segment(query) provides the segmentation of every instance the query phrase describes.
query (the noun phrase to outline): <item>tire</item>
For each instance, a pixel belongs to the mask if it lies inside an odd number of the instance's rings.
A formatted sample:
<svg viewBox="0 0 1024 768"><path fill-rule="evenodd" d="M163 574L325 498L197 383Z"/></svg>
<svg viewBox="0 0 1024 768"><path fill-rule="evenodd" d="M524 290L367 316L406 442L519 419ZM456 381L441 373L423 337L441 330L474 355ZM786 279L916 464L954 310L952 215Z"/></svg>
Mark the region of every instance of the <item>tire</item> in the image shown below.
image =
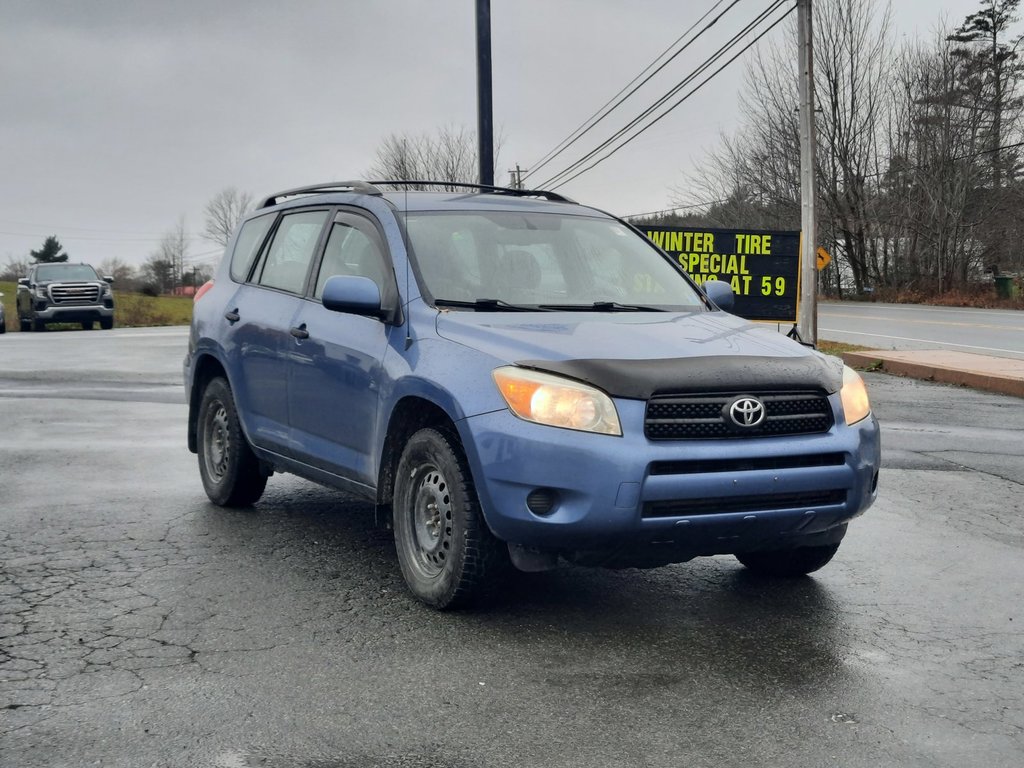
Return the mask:
<svg viewBox="0 0 1024 768"><path fill-rule="evenodd" d="M94 325L93 321L84 321L80 324L82 330L89 331L93 329Z"/></svg>
<svg viewBox="0 0 1024 768"><path fill-rule="evenodd" d="M427 427L415 433L406 444L397 469L393 507L395 539L399 563L406 582L413 595L422 602L437 609L452 609L480 603L487 597L508 568L509 559L506 545L494 537L484 519L466 459L455 436Z"/></svg>
<svg viewBox="0 0 1024 768"><path fill-rule="evenodd" d="M46 330L46 323L41 320L32 320L32 330L35 332L41 332Z"/></svg>
<svg viewBox="0 0 1024 768"><path fill-rule="evenodd" d="M27 319L19 318L19 330L22 332L29 332L32 328L31 322Z"/></svg>
<svg viewBox="0 0 1024 768"><path fill-rule="evenodd" d="M840 546L836 544L803 547L785 550L756 552L737 554L736 558L747 568L756 573L773 576L794 577L803 576L818 570L827 564L833 557Z"/></svg>
<svg viewBox="0 0 1024 768"><path fill-rule="evenodd" d="M243 433L230 387L225 378L217 377L209 381L204 389L200 406L197 426L199 470L204 488L210 500L219 506L249 506L260 498L268 481Z"/></svg>
<svg viewBox="0 0 1024 768"><path fill-rule="evenodd" d="M103 330L111 330L114 325L114 321L113 316L109 318L100 318L100 328Z"/></svg>
<svg viewBox="0 0 1024 768"><path fill-rule="evenodd" d="M6 324L5 319L0 319L0 334L2 334L6 333Z"/></svg>

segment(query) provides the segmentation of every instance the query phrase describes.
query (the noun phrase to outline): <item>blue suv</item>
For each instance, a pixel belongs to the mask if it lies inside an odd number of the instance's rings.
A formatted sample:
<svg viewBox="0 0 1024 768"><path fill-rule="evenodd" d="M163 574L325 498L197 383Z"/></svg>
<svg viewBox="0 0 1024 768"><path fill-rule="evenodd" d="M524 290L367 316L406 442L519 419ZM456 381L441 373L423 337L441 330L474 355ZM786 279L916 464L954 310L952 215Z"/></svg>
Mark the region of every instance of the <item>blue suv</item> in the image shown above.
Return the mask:
<svg viewBox="0 0 1024 768"><path fill-rule="evenodd" d="M831 560L850 522L874 501L880 460L879 430L861 378L838 360L727 313L733 297L727 283L694 284L676 262L624 221L553 193L446 184L447 192L416 191L414 182L341 182L289 190L269 197L239 225L213 282L196 301L184 374L189 402L188 437L207 495L218 506L253 505L273 472L288 472L362 496L391 511L400 568L413 595L433 607L450 608L473 602L500 583L510 567L541 571L564 561L604 567L654 567L707 555L732 554L754 572L802 576Z"/></svg>

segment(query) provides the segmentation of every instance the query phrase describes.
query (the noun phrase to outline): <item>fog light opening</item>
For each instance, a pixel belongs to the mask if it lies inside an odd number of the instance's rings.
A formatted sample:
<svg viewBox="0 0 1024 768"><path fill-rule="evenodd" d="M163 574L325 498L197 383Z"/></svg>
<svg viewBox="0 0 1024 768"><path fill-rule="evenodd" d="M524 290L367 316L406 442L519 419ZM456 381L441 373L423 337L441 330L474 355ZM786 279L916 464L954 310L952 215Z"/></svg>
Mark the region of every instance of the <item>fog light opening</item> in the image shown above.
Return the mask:
<svg viewBox="0 0 1024 768"><path fill-rule="evenodd" d="M557 492L552 489L540 488L532 491L527 495L526 503L529 510L534 514L540 516L545 516L551 514L555 509L559 500Z"/></svg>

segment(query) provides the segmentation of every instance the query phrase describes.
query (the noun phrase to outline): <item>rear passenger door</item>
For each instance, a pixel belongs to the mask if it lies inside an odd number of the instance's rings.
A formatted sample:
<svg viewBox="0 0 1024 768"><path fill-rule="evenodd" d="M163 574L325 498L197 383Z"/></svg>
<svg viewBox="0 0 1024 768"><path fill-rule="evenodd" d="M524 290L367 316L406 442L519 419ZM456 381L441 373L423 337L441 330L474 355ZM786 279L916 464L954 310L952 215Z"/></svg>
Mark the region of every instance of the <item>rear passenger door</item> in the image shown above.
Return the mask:
<svg viewBox="0 0 1024 768"><path fill-rule="evenodd" d="M302 460L365 486L376 485L377 418L383 372L382 363L392 326L377 318L327 310L320 301L326 279L339 274L367 277L376 283L386 304L397 302L397 287L385 240L370 218L345 210L335 215L327 236L323 256L314 277L310 299L304 302L294 323L302 338L290 338L289 384L290 418L295 444Z"/></svg>
<svg viewBox="0 0 1024 768"><path fill-rule="evenodd" d="M255 445L293 456L288 420L287 355L293 340L290 331L309 282L309 274L330 214L330 209L305 209L283 214L258 259L246 284L240 287L229 311L232 345L241 373L236 387L250 438Z"/></svg>

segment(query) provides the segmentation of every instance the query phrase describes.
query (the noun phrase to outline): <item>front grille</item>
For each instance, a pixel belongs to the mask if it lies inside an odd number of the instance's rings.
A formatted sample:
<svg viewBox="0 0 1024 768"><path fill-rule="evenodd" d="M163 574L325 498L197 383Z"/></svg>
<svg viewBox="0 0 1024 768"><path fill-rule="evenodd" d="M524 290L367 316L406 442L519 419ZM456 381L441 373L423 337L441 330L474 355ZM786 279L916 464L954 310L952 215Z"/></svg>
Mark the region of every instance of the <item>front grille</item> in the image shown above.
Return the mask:
<svg viewBox="0 0 1024 768"><path fill-rule="evenodd" d="M833 425L832 411L827 397L819 392L784 392L780 393L721 393L670 395L658 395L648 400L645 418L645 435L652 440L719 439L724 438L779 436L827 432ZM732 424L725 416L725 408L740 394L750 394L759 398L765 405L766 419L756 428L742 429Z"/></svg>
<svg viewBox="0 0 1024 768"><path fill-rule="evenodd" d="M100 293L100 287L95 284L59 284L50 286L49 290L51 298L54 304L62 305L91 304L97 303Z"/></svg>
<svg viewBox="0 0 1024 768"><path fill-rule="evenodd" d="M844 453L829 453L797 456L770 456L743 458L662 461L652 462L649 468L649 475L705 474L709 473L783 470L835 466L843 466L846 462Z"/></svg>
<svg viewBox="0 0 1024 768"><path fill-rule="evenodd" d="M650 502L644 504L642 516L646 518L684 517L729 513L762 512L789 509L814 508L845 503L847 490L841 489L778 494L767 494L713 498L704 498Z"/></svg>

